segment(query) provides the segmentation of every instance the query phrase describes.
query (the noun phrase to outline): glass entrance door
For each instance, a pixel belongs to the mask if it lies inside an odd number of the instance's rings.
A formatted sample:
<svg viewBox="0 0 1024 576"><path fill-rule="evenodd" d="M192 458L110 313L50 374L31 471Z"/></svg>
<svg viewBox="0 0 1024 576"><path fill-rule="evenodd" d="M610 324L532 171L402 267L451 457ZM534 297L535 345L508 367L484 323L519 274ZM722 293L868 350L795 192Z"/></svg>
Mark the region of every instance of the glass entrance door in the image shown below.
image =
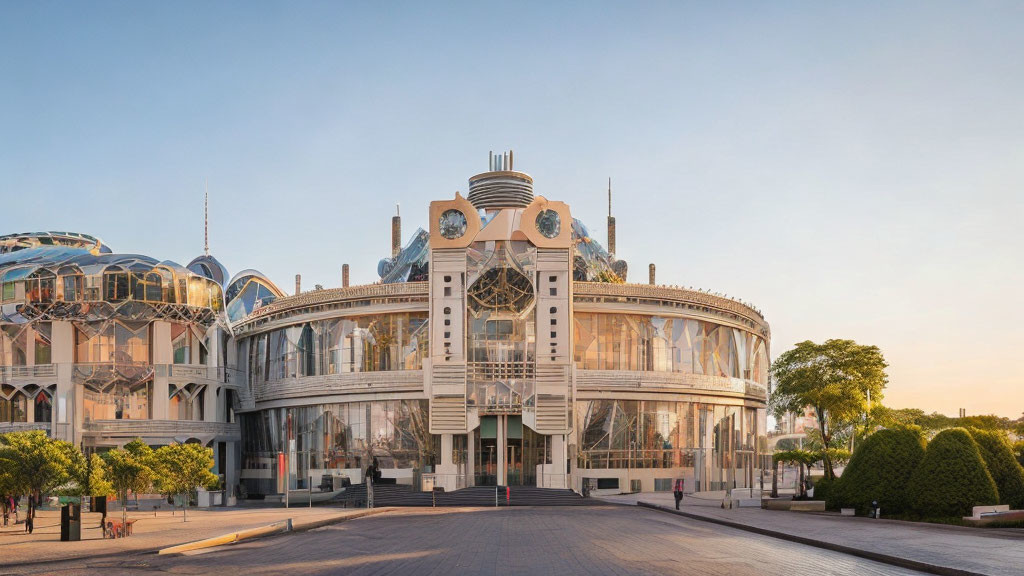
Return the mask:
<svg viewBox="0 0 1024 576"><path fill-rule="evenodd" d="M500 448L497 431L498 416L482 416L480 427L475 435L474 478L476 486L495 486L498 482L498 456Z"/></svg>

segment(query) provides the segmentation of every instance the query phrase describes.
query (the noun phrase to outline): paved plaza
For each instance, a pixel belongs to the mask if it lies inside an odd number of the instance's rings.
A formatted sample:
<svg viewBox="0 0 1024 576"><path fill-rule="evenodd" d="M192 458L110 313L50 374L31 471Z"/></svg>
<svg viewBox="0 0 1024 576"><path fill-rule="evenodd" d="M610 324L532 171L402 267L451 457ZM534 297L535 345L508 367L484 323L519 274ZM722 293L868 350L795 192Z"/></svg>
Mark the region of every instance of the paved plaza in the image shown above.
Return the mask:
<svg viewBox="0 0 1024 576"><path fill-rule="evenodd" d="M719 500L688 497L684 498L683 513L704 518L738 524L783 535L854 548L865 551L972 573L994 575L1024 573L1024 529L984 529L956 526L888 520L874 520L862 517L842 517L835 513L807 513L763 510L756 508L721 509ZM634 505L639 501L674 509L672 493L642 493L602 498L606 501Z"/></svg>
<svg viewBox="0 0 1024 576"><path fill-rule="evenodd" d="M152 552L160 548L270 524L291 518L296 529L344 520L350 516L361 514L366 511L324 507L308 508L256 508L240 507L188 511L188 522L183 522L181 511L130 512L128 517L135 520L133 536L114 540L102 538L102 532L99 526L100 514L83 513L82 542L60 542L59 511L42 510L38 512L33 535L25 535L23 523L0 528L0 574L11 571L11 565L32 564L48 565L52 560L103 557L120 554ZM121 519L120 512L113 512L107 518Z"/></svg>
<svg viewBox="0 0 1024 576"><path fill-rule="evenodd" d="M869 575L919 574L914 572L858 558L637 507L610 505L575 508L421 509L397 510L305 532L238 544L191 555L169 557L138 553L75 563L7 568L4 572L28 574L162 573L177 574L233 573L258 574L462 574L565 575L680 574L732 576Z"/></svg>

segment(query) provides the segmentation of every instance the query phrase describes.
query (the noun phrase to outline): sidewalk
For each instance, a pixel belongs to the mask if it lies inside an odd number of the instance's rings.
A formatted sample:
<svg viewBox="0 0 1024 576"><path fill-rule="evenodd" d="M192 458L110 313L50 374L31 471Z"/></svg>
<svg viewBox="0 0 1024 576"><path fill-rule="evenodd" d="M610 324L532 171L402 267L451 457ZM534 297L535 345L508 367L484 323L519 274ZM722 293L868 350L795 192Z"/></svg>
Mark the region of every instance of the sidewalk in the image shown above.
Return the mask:
<svg viewBox="0 0 1024 576"><path fill-rule="evenodd" d="M128 552L148 551L278 522L289 518L293 519L293 530L299 531L344 520L348 518L365 514L366 510L321 507L265 508L244 507L240 508L219 508L188 511L188 522L183 522L181 511L130 512L127 518L135 520L133 536L119 539L102 539L99 513L82 513L82 542L60 542L60 511L39 511L36 518L34 534L24 534L24 523L0 528L0 557L4 566L9 566L75 559ZM120 512L108 514L108 518L120 519Z"/></svg>
<svg viewBox="0 0 1024 576"><path fill-rule="evenodd" d="M841 516L834 513L812 513L762 510L757 508L721 509L719 500L699 500L688 495L680 511L688 517L736 525L764 534L833 549L844 547L861 551L868 555L878 555L936 567L933 573L998 575L1021 574L1024 566L1024 529L987 529ZM603 497L607 501L622 504L644 503L675 511L672 493L644 493Z"/></svg>

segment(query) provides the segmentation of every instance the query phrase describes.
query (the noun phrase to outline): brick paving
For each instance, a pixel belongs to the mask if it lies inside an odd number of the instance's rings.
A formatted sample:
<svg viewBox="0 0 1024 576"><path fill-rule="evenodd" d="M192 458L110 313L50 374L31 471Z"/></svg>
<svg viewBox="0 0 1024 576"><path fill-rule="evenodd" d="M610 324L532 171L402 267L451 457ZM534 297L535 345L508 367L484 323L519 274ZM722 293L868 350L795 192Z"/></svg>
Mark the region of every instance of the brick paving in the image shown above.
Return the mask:
<svg viewBox="0 0 1024 576"><path fill-rule="evenodd" d="M641 574L735 576L909 575L918 573L832 552L636 507L610 506L583 507L402 509L318 529L215 549L202 554L171 557L138 554L120 559L103 559L76 566L47 566L46 574L92 574L105 572L191 574L213 573L382 575L387 574L444 575L450 574L565 575L571 574L606 575Z"/></svg>
<svg viewBox="0 0 1024 576"><path fill-rule="evenodd" d="M291 518L296 530L312 523L341 519L361 511L326 507L303 508L240 507L203 510L188 510L188 522L183 522L181 511L129 512L128 517L136 520L133 536L114 540L102 538L102 532L99 526L100 514L83 513L82 542L60 542L60 511L38 511L32 536L25 534L23 523L0 528L0 569L7 569L19 564L151 550L265 525ZM108 514L108 518L120 519L120 512Z"/></svg>
<svg viewBox="0 0 1024 576"><path fill-rule="evenodd" d="M757 508L722 509L719 500L702 500L686 496L683 508L686 513L743 524L748 526L850 547L967 572L994 575L1024 574L1024 529L987 529L840 516L834 513L811 513L761 510ZM674 508L674 501L670 493L644 493L602 498L610 502L634 504L638 501Z"/></svg>

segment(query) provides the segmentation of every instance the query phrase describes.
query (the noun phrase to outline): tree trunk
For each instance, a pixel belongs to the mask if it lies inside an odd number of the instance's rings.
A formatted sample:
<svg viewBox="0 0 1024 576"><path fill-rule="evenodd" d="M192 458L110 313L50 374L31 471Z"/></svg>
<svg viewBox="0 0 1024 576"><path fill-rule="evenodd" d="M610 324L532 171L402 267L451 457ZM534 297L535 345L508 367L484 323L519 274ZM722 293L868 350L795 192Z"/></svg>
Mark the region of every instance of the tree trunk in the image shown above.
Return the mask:
<svg viewBox="0 0 1024 576"><path fill-rule="evenodd" d="M778 496L778 471L779 463L773 460L772 484L771 497L776 499Z"/></svg>
<svg viewBox="0 0 1024 576"><path fill-rule="evenodd" d="M835 476L832 465L831 457L828 451L830 446L832 435L831 431L826 428L826 420L823 411L815 406L815 411L819 424L823 446L823 451L822 460L824 472L824 477L829 480L833 480Z"/></svg>
<svg viewBox="0 0 1024 576"><path fill-rule="evenodd" d="M801 461L799 464L799 477L798 481L799 483L798 494L799 498L806 498L805 483L804 469L804 465Z"/></svg>

